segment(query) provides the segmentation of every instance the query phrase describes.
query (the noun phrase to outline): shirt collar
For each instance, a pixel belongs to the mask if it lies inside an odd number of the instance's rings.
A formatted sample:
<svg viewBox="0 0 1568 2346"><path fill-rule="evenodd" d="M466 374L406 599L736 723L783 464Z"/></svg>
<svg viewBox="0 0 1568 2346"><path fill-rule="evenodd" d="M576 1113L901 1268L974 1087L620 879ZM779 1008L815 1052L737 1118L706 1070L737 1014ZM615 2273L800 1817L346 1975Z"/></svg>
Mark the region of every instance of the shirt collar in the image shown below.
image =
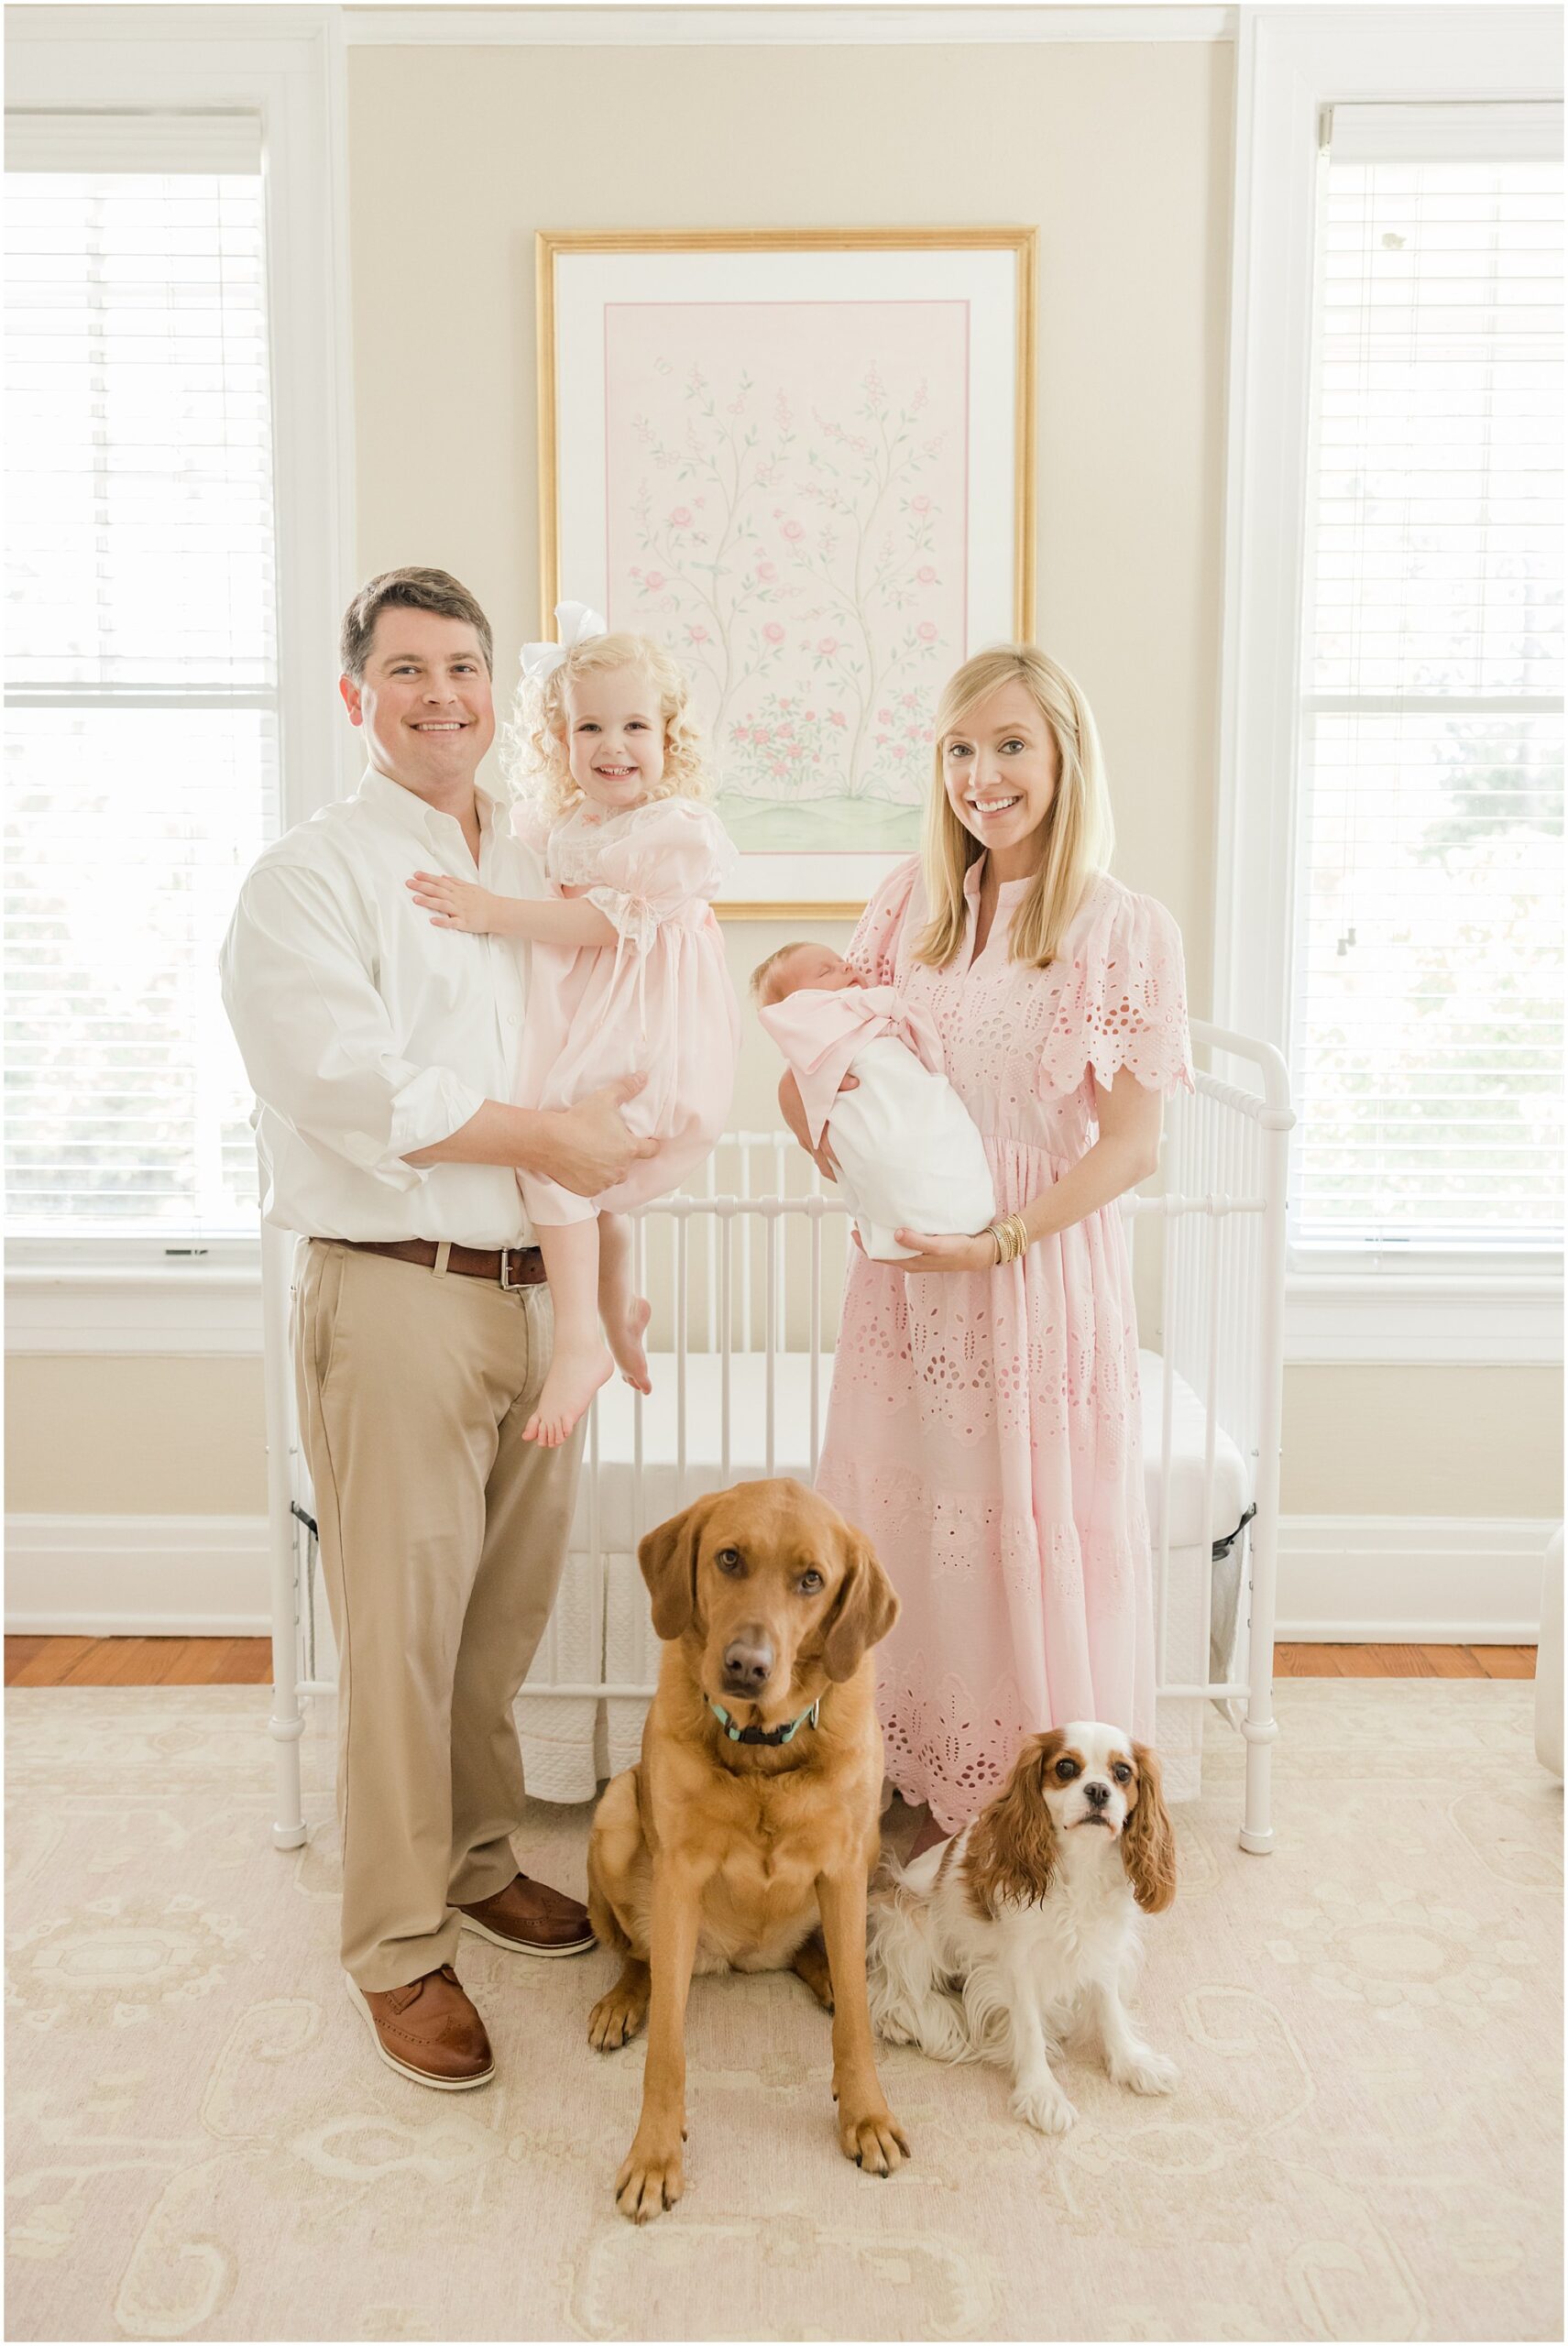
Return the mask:
<svg viewBox="0 0 1568 2346"><path fill-rule="evenodd" d="M455 818L432 807L415 794L372 766L367 767L356 795L358 799L404 828L434 841L459 827ZM494 833L500 828L498 818L503 811L499 801L481 786L476 784L475 797L482 836Z"/></svg>
<svg viewBox="0 0 1568 2346"><path fill-rule="evenodd" d="M989 855L983 852L966 868L963 883L963 893L967 900L977 899ZM999 883L999 899L1010 901L1032 885L1034 875L1026 875L1021 879Z"/></svg>

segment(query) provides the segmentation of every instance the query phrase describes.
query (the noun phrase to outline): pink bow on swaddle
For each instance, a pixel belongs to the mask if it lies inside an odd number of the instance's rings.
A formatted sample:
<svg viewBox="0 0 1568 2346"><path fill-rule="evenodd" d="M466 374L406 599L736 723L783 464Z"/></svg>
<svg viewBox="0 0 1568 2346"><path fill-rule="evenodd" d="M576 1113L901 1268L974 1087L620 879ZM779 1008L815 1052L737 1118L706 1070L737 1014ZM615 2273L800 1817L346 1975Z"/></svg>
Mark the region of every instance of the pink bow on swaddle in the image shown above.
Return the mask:
<svg viewBox="0 0 1568 2346"><path fill-rule="evenodd" d="M760 1008L757 1017L780 1047L796 1078L813 1147L820 1146L822 1133L843 1079L856 1056L872 1040L890 1036L910 1048L930 1072L944 1072L939 1039L935 1029L921 1014L900 1002L894 986L846 985L837 990L798 989L781 1001Z"/></svg>

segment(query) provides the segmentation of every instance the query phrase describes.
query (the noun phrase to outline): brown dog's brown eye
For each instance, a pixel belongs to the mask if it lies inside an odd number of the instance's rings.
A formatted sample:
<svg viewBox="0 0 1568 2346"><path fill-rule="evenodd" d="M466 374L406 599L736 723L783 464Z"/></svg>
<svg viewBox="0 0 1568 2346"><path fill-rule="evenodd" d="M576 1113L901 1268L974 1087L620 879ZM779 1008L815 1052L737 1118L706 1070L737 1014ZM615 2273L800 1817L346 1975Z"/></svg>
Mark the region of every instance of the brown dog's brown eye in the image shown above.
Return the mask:
<svg viewBox="0 0 1568 2346"><path fill-rule="evenodd" d="M720 1571L729 1574L740 1570L741 1562L740 1552L732 1547L726 1547L717 1552L715 1562Z"/></svg>
<svg viewBox="0 0 1568 2346"><path fill-rule="evenodd" d="M809 1570L802 1575L798 1584L799 1593L812 1595L820 1592L825 1584L822 1575L815 1570Z"/></svg>
<svg viewBox="0 0 1568 2346"><path fill-rule="evenodd" d="M1131 1768L1124 1763L1117 1763L1113 1771L1117 1781L1124 1784L1131 1780Z"/></svg>
<svg viewBox="0 0 1568 2346"><path fill-rule="evenodd" d="M1057 1764L1056 1772L1058 1778L1065 1781L1072 1780L1079 1771L1076 1763L1069 1759L1064 1758Z"/></svg>

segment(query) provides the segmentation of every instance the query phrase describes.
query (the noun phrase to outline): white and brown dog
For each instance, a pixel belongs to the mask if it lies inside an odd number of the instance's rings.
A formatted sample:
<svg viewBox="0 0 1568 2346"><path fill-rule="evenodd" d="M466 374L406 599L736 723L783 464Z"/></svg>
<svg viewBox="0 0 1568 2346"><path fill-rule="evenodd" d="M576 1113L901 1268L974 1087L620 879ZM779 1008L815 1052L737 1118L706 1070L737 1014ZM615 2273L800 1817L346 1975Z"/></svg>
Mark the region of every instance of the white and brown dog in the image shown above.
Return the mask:
<svg viewBox="0 0 1568 2346"><path fill-rule="evenodd" d="M1153 1914L1168 1907L1175 1895L1175 1846L1153 1752L1107 1725L1076 1723L1031 1738L1022 1748L1003 1792L954 1837L925 1853L873 1893L867 1952L872 2022L883 2036L946 2061L994 2060L1012 2070L1014 2112L1045 2132L1065 2132L1077 2115L1049 2066L1049 2056L1081 2019L1096 2022L1112 2079L1143 2094L1168 2093L1178 2079L1175 2066L1135 2036L1121 1997L1137 1953L1137 1908Z"/></svg>

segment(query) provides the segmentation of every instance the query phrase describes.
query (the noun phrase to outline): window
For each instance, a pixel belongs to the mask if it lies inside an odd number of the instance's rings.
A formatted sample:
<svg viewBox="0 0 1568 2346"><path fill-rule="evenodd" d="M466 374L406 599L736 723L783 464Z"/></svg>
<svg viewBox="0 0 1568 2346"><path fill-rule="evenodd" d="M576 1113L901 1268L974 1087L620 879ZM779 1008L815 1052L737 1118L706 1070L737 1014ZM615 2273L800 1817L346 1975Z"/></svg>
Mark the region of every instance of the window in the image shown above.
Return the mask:
<svg viewBox="0 0 1568 2346"><path fill-rule="evenodd" d="M7 124L8 456L8 1224L14 1236L154 1239L173 1249L256 1227L249 1093L216 996L214 958L243 872L280 824L270 405L259 124L253 115L82 115L36 111Z"/></svg>
<svg viewBox="0 0 1568 2346"><path fill-rule="evenodd" d="M1291 1241L1298 1267L1524 1264L1561 1239L1562 452L1560 109L1541 105L1334 105L1321 182L1297 770L1296 945L1288 1023L1299 1126Z"/></svg>

